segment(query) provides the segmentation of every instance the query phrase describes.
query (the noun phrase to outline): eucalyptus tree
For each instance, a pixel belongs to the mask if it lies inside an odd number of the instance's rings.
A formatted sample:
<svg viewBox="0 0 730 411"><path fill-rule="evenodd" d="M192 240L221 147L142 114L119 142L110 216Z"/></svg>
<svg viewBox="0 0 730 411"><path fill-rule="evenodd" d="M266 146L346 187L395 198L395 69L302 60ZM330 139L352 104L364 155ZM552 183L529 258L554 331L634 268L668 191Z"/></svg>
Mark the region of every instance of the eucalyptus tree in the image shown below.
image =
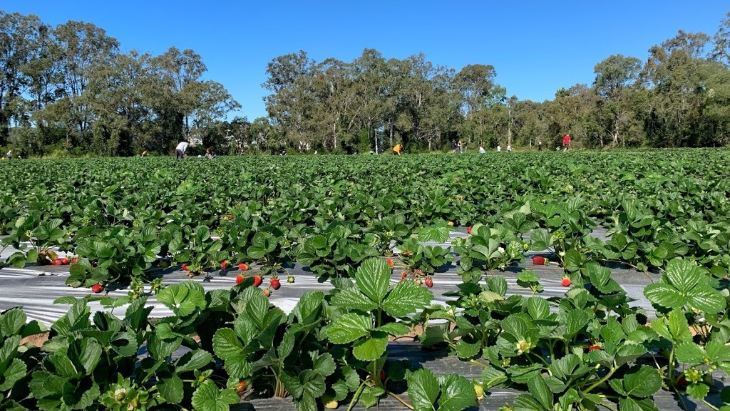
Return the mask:
<svg viewBox="0 0 730 411"><path fill-rule="evenodd" d="M0 10L0 146L5 145L9 136L11 121L19 122L27 121L33 106L24 98L24 94L30 93L32 86L32 79L27 75L26 71L33 62L39 57L36 52L39 48L41 40L47 32L47 28L36 15L22 15L18 13L7 13Z"/></svg>
<svg viewBox="0 0 730 411"><path fill-rule="evenodd" d="M307 141L312 134L312 119L314 118L316 97L312 93L313 72L316 62L308 58L306 52L302 51L277 57L268 63L266 72L269 78L261 85L272 93L264 98L269 116L274 125L278 126L285 137L290 141Z"/></svg>
<svg viewBox="0 0 730 411"><path fill-rule="evenodd" d="M104 29L98 27L91 23L75 21L70 21L53 28L53 36L56 43L54 61L54 70L59 74L57 90L60 99L50 105L55 105L49 112L52 116L57 116L57 120L65 125L66 131L66 146L69 148L77 145L88 144L90 135L89 131L94 120L90 107L94 95L85 93L94 70L104 63L113 59L118 52L119 44L117 40L107 35Z"/></svg>
<svg viewBox="0 0 730 411"><path fill-rule="evenodd" d="M460 108L464 119L461 123L460 134L470 142L482 141L485 137L488 126L488 117L485 112L493 108L496 88L495 79L497 74L495 69L492 65L476 64L471 64L462 68L454 77L454 86L460 94L462 101Z"/></svg>
<svg viewBox="0 0 730 411"><path fill-rule="evenodd" d="M702 108L704 103L706 90L704 83L703 68L708 62L704 51L710 37L703 33L687 33L681 30L677 35L658 46L650 47L649 57L641 74L647 86L651 89L650 112L647 132L649 140L654 144L660 146L696 146L702 144Z"/></svg>
<svg viewBox="0 0 730 411"><path fill-rule="evenodd" d="M142 54L133 50L128 53L115 55L110 60L96 65L90 77L90 81L86 92L91 96L89 106L95 120L92 127L93 133L93 146L98 153L108 155L131 155L153 147L145 130L152 118L152 112L146 94L156 84L152 75L151 55L147 53Z"/></svg>
<svg viewBox="0 0 730 411"><path fill-rule="evenodd" d="M596 76L594 82L594 88L600 97L598 110L606 119L604 128L611 137L612 144L618 145L620 140L625 145L624 133L628 130L631 124L635 120L634 109L631 104L632 94L636 91L631 87L636 84L642 67L641 61L634 57L627 57L619 54L610 56L596 65L594 69ZM599 135L599 146L604 147L603 131Z"/></svg>

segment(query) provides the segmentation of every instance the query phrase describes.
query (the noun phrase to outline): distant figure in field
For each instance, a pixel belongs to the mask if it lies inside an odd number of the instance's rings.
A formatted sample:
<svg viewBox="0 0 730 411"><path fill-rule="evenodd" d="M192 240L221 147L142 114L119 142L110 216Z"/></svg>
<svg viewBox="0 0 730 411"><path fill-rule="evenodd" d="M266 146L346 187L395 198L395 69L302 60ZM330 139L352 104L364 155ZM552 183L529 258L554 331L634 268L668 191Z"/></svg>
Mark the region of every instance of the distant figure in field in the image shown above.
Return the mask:
<svg viewBox="0 0 730 411"><path fill-rule="evenodd" d="M206 152L205 157L207 159L211 159L215 158L215 156L212 152L210 148L206 148Z"/></svg>
<svg viewBox="0 0 730 411"><path fill-rule="evenodd" d="M501 152L501 147L499 144L497 147L497 152Z"/></svg>
<svg viewBox="0 0 730 411"><path fill-rule="evenodd" d="M564 151L568 152L571 142L571 138L569 134L566 134L563 138L563 143Z"/></svg>
<svg viewBox="0 0 730 411"><path fill-rule="evenodd" d="M542 151L543 150L543 146L541 141L539 139L537 143L538 151Z"/></svg>
<svg viewBox="0 0 730 411"><path fill-rule="evenodd" d="M506 150L508 152L512 152L513 150L510 144L508 144Z"/></svg>
<svg viewBox="0 0 730 411"><path fill-rule="evenodd" d="M144 150L140 155L143 157L149 156L148 155L148 151Z"/></svg>
<svg viewBox="0 0 730 411"><path fill-rule="evenodd" d="M12 157L12 150L9 150L6 154L8 160L10 160Z"/></svg>
<svg viewBox="0 0 730 411"><path fill-rule="evenodd" d="M393 147L394 156L395 155L400 155L402 150L402 146L400 143Z"/></svg>
<svg viewBox="0 0 730 411"><path fill-rule="evenodd" d="M185 155L185 152L190 144L187 141L183 140L177 146L175 150L175 159L184 159Z"/></svg>
<svg viewBox="0 0 730 411"><path fill-rule="evenodd" d="M456 153L457 143L455 139L452 139L451 142L451 153Z"/></svg>
<svg viewBox="0 0 730 411"><path fill-rule="evenodd" d="M479 153L481 154L485 154L486 152L486 151L483 146L484 145L480 145L479 148Z"/></svg>
<svg viewBox="0 0 730 411"><path fill-rule="evenodd" d="M463 151L463 145L461 140L459 140L457 144L458 153L461 154Z"/></svg>

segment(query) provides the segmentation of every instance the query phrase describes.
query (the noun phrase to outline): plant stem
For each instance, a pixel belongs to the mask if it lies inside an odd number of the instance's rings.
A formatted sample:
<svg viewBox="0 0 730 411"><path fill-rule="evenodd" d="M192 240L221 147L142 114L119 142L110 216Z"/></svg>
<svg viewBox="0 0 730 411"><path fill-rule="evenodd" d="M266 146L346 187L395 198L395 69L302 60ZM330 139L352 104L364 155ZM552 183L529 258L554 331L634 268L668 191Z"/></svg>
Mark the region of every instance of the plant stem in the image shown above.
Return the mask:
<svg viewBox="0 0 730 411"><path fill-rule="evenodd" d="M618 368L616 368L612 367L606 375L601 379L589 387L589 388L584 391L584 393L587 393L591 391L595 388L604 383L615 373Z"/></svg>
<svg viewBox="0 0 730 411"><path fill-rule="evenodd" d="M347 411L351 411L357 402L359 396L364 388L366 381L363 381L356 392L355 393L347 409Z"/></svg>
<svg viewBox="0 0 730 411"><path fill-rule="evenodd" d="M701 401L713 410L718 411L719 409L708 402L703 398Z"/></svg>
<svg viewBox="0 0 730 411"><path fill-rule="evenodd" d="M411 410L414 410L414 407L406 402L404 400L394 393L389 391L386 391L388 395L392 396L394 398L400 402L405 406Z"/></svg>

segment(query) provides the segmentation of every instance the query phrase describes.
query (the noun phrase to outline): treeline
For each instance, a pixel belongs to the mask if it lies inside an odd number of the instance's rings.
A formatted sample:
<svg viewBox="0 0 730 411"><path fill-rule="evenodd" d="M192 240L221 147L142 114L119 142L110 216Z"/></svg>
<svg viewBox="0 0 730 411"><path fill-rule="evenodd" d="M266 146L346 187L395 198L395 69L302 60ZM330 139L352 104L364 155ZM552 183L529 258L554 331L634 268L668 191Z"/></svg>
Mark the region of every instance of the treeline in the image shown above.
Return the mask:
<svg viewBox="0 0 730 411"><path fill-rule="evenodd" d="M366 49L360 57L350 62L329 58L320 63L311 59L303 52L281 56L270 62L267 69L268 79L263 86L272 93L266 99L268 113L280 137L280 144L317 147L333 150L362 151L401 142L411 149L448 149L453 139L461 140L469 146L534 146L537 140L553 148L565 133L570 133L576 146L593 148L641 146L672 147L724 146L730 136L730 16L729 12L714 37L701 33L680 32L673 38L650 48L646 60L614 54L595 65L595 81L590 85L579 84L557 91L553 101L535 102L511 96L496 81L496 69L490 65L469 65L458 71L431 63L421 54L404 59L386 59L376 50Z"/></svg>
<svg viewBox="0 0 730 411"><path fill-rule="evenodd" d="M221 84L201 79L206 67L200 56L192 50L181 51L174 47L158 56L132 51L122 54L119 42L94 24L74 21L52 27L33 15L10 14L0 11L0 146L10 146L20 155L47 155L55 152L112 156L137 154L143 151L166 153L182 138L208 140L208 132L232 110L240 107Z"/></svg>
<svg viewBox="0 0 730 411"><path fill-rule="evenodd" d="M332 58L317 63L303 51L278 57L269 62L263 87L271 93L265 99L269 117L249 121L245 116L225 121L227 114L241 107L219 83L201 79L206 67L195 51L173 48L160 56L120 51L118 42L93 24L73 21L52 28L32 15L0 13L0 146L9 146L26 155L45 155L58 151L71 154L132 155L143 151L168 153L180 139L194 140L220 153L277 152L285 149L306 152L362 152L387 149L400 142L409 150L448 150L452 141L461 140L467 147L534 146L538 140L549 148L559 144L561 136L570 132L575 146L589 148L626 147L673 147L726 146L730 137L730 12L714 35L681 31L673 38L650 48L645 60L615 54L596 64L594 82L558 90L553 100L538 102L518 99L496 82L497 72L492 65L472 64L458 71L429 62L422 53L403 59L387 59L374 49L365 49L361 56L348 63Z"/></svg>

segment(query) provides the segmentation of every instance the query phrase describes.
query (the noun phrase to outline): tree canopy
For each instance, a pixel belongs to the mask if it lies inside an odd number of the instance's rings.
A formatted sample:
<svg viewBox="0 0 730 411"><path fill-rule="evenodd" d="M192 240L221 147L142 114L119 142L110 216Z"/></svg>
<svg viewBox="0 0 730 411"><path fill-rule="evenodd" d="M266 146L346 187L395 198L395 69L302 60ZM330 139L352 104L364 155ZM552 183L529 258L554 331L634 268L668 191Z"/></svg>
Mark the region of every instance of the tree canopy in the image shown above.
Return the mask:
<svg viewBox="0 0 730 411"><path fill-rule="evenodd" d="M228 117L240 107L222 84L204 78L207 67L198 53L173 47L159 56L133 51L121 52L119 42L91 23L71 21L52 28L33 15L0 12L0 146L11 146L28 155L43 155L58 151L74 154L131 155L143 151L168 153L180 139L190 139L225 153L266 152L274 153L287 149L305 152L381 152L400 142L408 150L449 150L453 141L461 141L469 151L480 145L530 147L540 142L548 147L559 145L562 135L570 133L576 146L586 148L727 146L730 136L730 12L723 18L715 35L679 31L676 36L650 48L645 58L614 54L595 64L593 84L579 84L556 91L554 99L538 102L512 97L498 82L497 68L488 64L469 64L458 70L433 63L420 53L402 59L386 58L376 49L365 49L360 56L349 62L332 57L317 62L301 51L273 58L265 69L267 79L261 86L270 93L264 99L268 116L249 121L246 117Z"/></svg>

